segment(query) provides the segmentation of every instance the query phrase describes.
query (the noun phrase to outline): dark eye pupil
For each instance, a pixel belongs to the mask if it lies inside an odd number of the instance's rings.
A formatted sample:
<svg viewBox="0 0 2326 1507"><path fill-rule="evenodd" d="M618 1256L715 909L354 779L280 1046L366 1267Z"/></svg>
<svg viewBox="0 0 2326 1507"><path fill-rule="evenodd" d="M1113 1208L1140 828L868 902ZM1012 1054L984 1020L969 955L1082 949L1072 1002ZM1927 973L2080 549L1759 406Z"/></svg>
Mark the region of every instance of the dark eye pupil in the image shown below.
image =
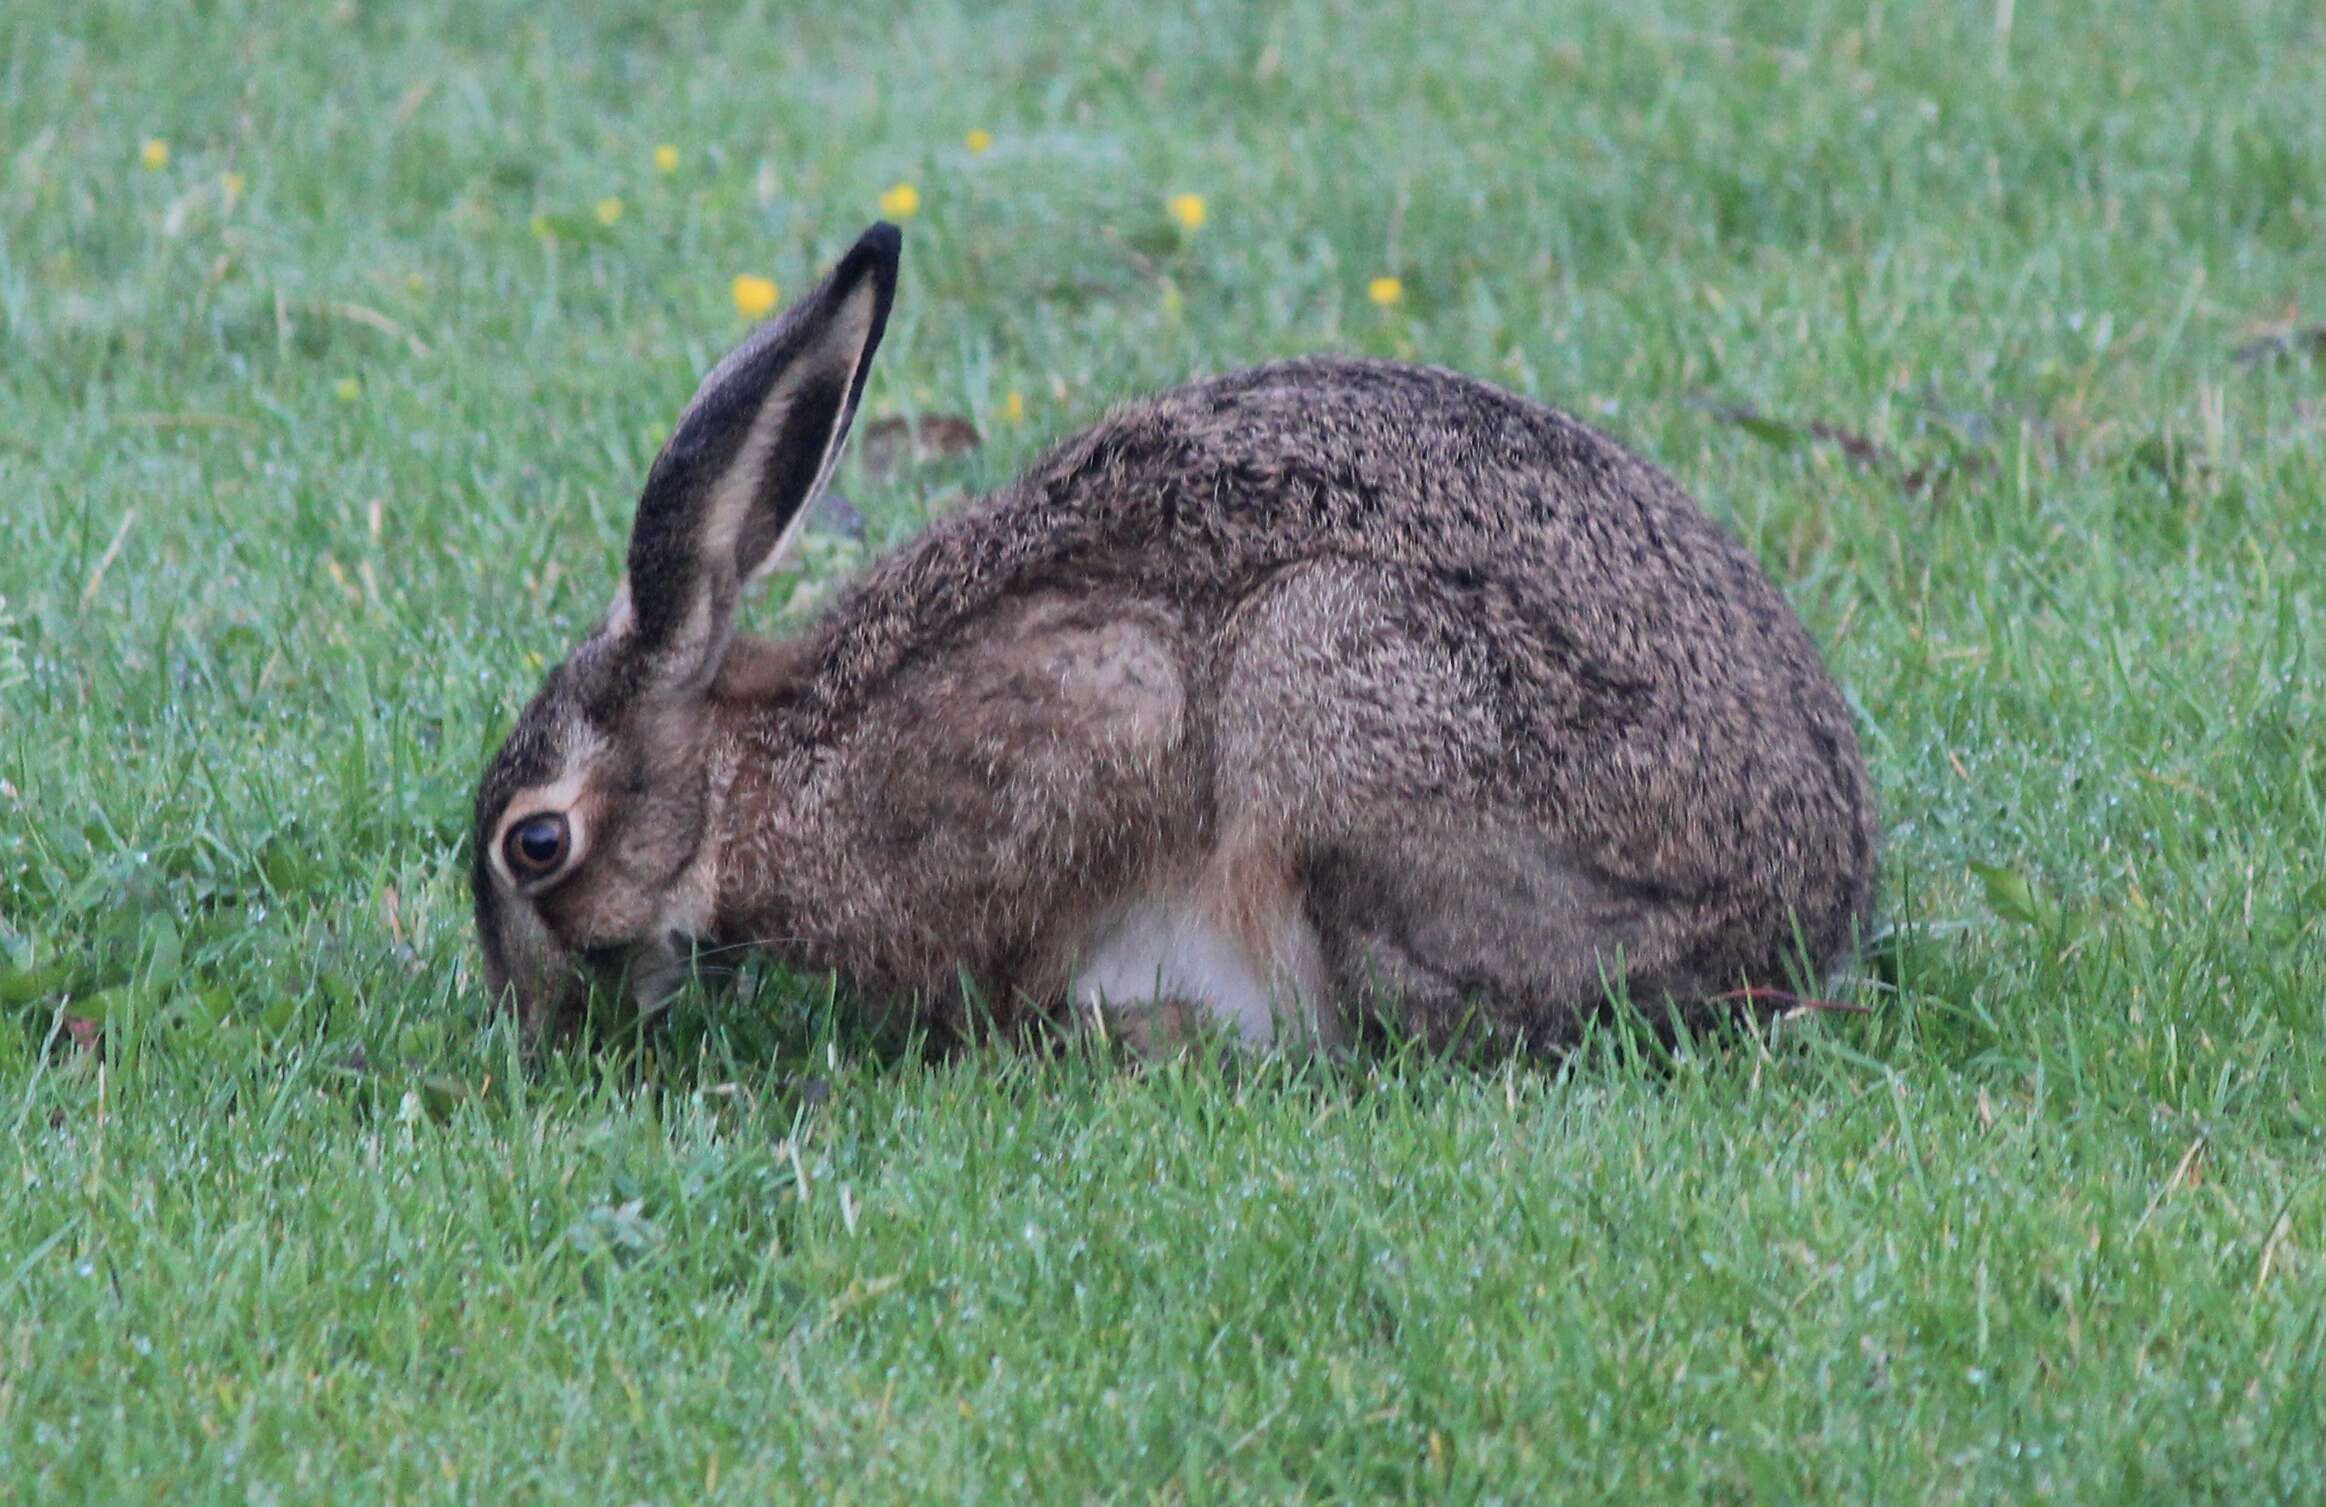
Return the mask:
<svg viewBox="0 0 2326 1507"><path fill-rule="evenodd" d="M562 858L567 843L567 828L564 818L554 815L542 815L527 819L512 830L507 845L515 867L537 873L552 869Z"/></svg>

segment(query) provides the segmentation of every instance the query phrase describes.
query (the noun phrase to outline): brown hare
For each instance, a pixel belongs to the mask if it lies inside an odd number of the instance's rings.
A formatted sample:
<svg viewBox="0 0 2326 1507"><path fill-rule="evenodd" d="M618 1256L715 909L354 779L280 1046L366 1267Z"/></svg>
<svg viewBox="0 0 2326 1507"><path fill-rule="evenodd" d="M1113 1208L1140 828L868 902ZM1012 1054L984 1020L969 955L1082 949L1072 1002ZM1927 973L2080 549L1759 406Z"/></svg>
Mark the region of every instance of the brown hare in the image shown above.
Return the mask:
<svg viewBox="0 0 2326 1507"><path fill-rule="evenodd" d="M575 1020L595 977L658 1003L700 949L753 947L949 1026L968 1008L1088 1018L1151 1050L1213 1025L1248 1043L1341 1042L1380 1019L1430 1040L1562 1049L1610 998L1626 995L1655 1019L1711 1019L1842 957L1873 902L1878 832L1867 778L1845 704L1798 620L1750 555L1660 471L1574 419L1447 370L1339 357L1289 361L1195 384L1121 409L875 566L807 632L780 642L738 632L748 589L779 560L834 468L892 305L901 238L876 224L811 295L757 330L704 380L648 474L612 607L535 696L484 777L475 808L473 892L489 987L535 1032Z"/></svg>

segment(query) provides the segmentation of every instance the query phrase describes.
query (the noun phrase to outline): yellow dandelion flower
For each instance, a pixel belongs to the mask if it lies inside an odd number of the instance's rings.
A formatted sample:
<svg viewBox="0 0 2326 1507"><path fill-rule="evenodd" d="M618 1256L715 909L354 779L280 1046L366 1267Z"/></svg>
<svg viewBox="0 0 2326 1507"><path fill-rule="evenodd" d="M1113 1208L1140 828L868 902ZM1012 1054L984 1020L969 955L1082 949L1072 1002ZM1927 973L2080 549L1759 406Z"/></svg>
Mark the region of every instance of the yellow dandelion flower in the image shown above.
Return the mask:
<svg viewBox="0 0 2326 1507"><path fill-rule="evenodd" d="M232 209L239 201L245 191L246 181L244 174L236 171L226 171L221 178L222 199L225 208Z"/></svg>
<svg viewBox="0 0 2326 1507"><path fill-rule="evenodd" d="M1172 196L1167 202L1168 215L1186 232L1199 231L1206 223L1208 216L1207 203L1201 195L1190 192L1182 192Z"/></svg>
<svg viewBox="0 0 2326 1507"><path fill-rule="evenodd" d="M1023 422L1025 415L1025 403L1022 393L1016 390L1011 390L1006 395L1003 406L1003 417L1011 424L1018 424Z"/></svg>
<svg viewBox="0 0 2326 1507"><path fill-rule="evenodd" d="M973 154L983 154L993 146L994 138L991 132L982 128L973 128L967 132L964 139L967 149Z"/></svg>
<svg viewBox="0 0 2326 1507"><path fill-rule="evenodd" d="M666 175L676 172L680 162L680 153L674 145L664 144L656 147L653 153L653 163L658 172Z"/></svg>
<svg viewBox="0 0 2326 1507"><path fill-rule="evenodd" d="M890 219L899 220L908 219L917 213L921 204L921 196L917 187L910 183L901 182L894 185L880 195L878 202L881 213Z"/></svg>
<svg viewBox="0 0 2326 1507"><path fill-rule="evenodd" d="M170 159L170 148L167 142L158 138L148 138L141 144L138 159L147 170L157 171L167 166Z"/></svg>
<svg viewBox="0 0 2326 1507"><path fill-rule="evenodd" d="M595 207L595 216L599 224L606 227L613 227L622 217L625 207L622 199L617 196L608 196L598 201Z"/></svg>
<svg viewBox="0 0 2326 1507"><path fill-rule="evenodd" d="M334 384L334 394L341 403L353 403L360 398L363 389L360 382L355 376L343 376Z"/></svg>
<svg viewBox="0 0 2326 1507"><path fill-rule="evenodd" d="M1398 304L1404 296L1402 281L1398 277L1385 275L1373 278L1368 284L1367 295L1370 301L1376 305L1385 308Z"/></svg>
<svg viewBox="0 0 2326 1507"><path fill-rule="evenodd" d="M774 280L745 273L734 278L731 287L732 298L737 309L744 317L755 320L764 317L777 305L780 290Z"/></svg>

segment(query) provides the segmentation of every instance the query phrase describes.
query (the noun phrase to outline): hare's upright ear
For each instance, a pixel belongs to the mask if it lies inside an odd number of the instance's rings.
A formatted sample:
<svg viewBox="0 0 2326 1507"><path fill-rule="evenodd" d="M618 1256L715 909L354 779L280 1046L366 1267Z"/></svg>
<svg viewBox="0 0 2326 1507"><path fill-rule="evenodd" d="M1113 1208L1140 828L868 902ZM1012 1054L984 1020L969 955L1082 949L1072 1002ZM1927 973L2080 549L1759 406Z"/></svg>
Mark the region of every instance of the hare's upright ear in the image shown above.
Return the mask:
<svg viewBox="0 0 2326 1507"><path fill-rule="evenodd" d="M705 378L649 472L628 550L628 572L606 626L643 658L649 680L661 689L688 689L708 682L730 637L742 587L777 561L835 466L894 299L901 237L896 227L882 222L869 228L819 286L783 315L760 327Z"/></svg>

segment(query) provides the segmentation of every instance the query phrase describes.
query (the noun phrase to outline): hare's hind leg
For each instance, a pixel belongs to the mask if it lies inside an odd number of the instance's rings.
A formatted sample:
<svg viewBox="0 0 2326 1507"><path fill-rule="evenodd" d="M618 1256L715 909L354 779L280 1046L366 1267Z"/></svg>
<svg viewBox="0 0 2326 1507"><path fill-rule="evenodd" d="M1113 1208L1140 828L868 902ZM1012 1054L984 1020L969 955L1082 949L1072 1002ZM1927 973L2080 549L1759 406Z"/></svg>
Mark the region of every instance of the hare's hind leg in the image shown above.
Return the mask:
<svg viewBox="0 0 2326 1507"><path fill-rule="evenodd" d="M1425 571L1330 559L1290 569L1244 605L1232 628L1221 710L1216 794L1224 823L1288 835L1302 912L1316 933L1328 995L1347 1012L1384 1012L1436 1044L1488 1037L1552 1048L1568 1043L1614 983L1671 978L1704 926L1686 901L1615 884L1581 861L1514 798L1511 771L1521 760L1498 721L1495 660L1470 614Z"/></svg>
<svg viewBox="0 0 2326 1507"><path fill-rule="evenodd" d="M1520 816L1424 807L1317 849L1307 867L1308 894L1336 992L1366 1013L1433 1044L1556 1050L1571 1045L1614 990L1627 987L1644 1007L1687 970L1677 967L1703 930L1692 907L1666 897L1634 893L1586 870Z"/></svg>

